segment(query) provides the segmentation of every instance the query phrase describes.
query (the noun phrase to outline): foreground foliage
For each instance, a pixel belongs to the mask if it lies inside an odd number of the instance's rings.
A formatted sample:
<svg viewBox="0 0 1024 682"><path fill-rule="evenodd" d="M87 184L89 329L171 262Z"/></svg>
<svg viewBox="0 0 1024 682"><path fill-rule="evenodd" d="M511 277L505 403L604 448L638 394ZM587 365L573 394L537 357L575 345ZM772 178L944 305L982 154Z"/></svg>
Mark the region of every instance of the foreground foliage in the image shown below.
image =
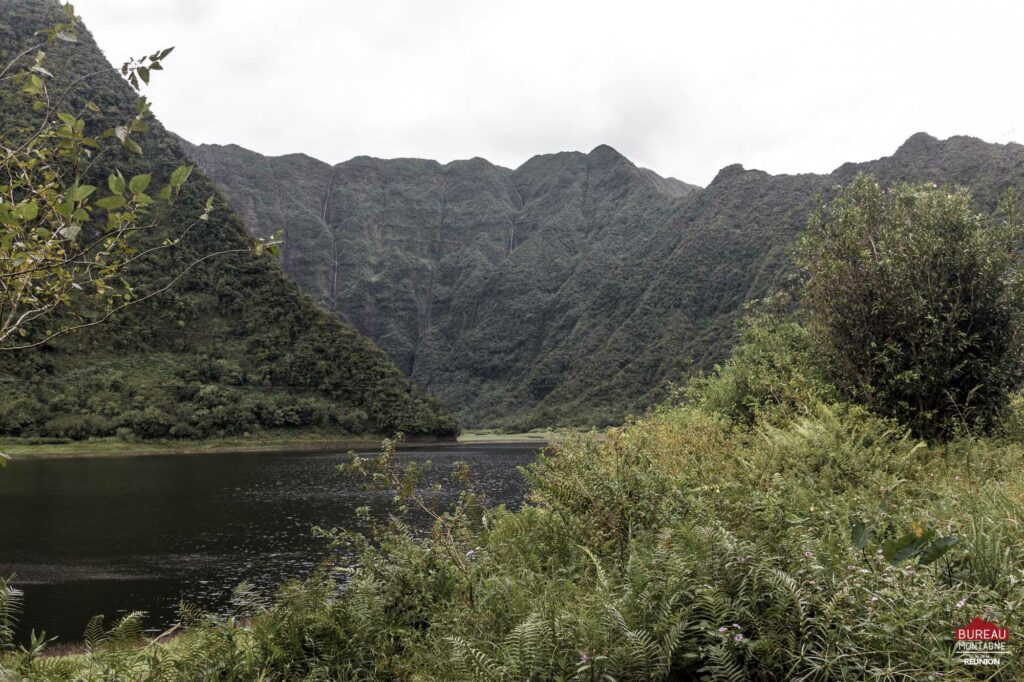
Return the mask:
<svg viewBox="0 0 1024 682"><path fill-rule="evenodd" d="M282 589L270 607L241 589L238 618L226 621L186 614L174 637L155 644L114 634L83 655L45 659L27 647L3 659L11 674L67 679L435 679L538 680L715 679L746 680L975 679L952 655L953 631L978 615L1018 633L1024 603L1024 452L1018 439L959 439L944 445L926 445L897 424L855 406L810 398L751 421L714 406L755 365L738 359L694 391L686 405L663 408L643 420L598 436L574 436L549 449L529 470L531 498L519 511L485 510L470 493L452 513L438 516L427 538L397 520L370 541L333 534L337 542L355 542L358 560L341 585L325 573ZM388 459L359 465L378 482L396 485L400 505L427 496L404 471L392 476ZM1009 656L1002 668L983 671L1002 680L1024 675L1020 657ZM794 371L778 385L779 395L795 396L806 379Z"/></svg>
<svg viewBox="0 0 1024 682"><path fill-rule="evenodd" d="M131 135L147 131L148 102L140 97L134 116L102 131L95 126L101 108L93 101L72 102L69 87L60 88L45 53L59 42L77 44L77 18L71 5L63 5L65 20L39 33L36 43L18 51L6 65L0 62L0 83L15 83L36 116L0 132L0 320L0 350L24 350L71 331L99 324L117 312L154 296L173 285L177 276L155 291L135 292L122 276L130 264L159 250L173 247L208 215L197 215L194 223L175 235L162 228L163 239L139 249L139 235L160 228L161 221L155 217L180 190L193 168L183 165L176 168L160 191L149 190L154 175L145 172L128 178L113 168L102 189L90 183L94 162L118 147L140 155L144 152ZM158 69L172 48L124 64L120 70L136 90ZM31 329L50 322L39 339L27 340Z"/></svg>

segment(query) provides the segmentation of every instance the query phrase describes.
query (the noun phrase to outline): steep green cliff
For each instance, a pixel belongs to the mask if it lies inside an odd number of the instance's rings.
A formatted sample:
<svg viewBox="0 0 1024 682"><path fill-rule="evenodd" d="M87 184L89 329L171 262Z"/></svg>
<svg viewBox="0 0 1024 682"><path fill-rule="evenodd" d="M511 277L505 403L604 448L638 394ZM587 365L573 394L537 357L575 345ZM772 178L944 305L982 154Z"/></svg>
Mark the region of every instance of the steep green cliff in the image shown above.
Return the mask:
<svg viewBox="0 0 1024 682"><path fill-rule="evenodd" d="M283 262L286 271L319 301L377 341L405 371L472 422L513 426L542 423L546 417L524 420L510 417L524 414L560 383L581 340L600 338L603 321L594 329L578 329L576 322L596 295L602 306L620 310L625 299L608 272L624 266L628 254L646 242L647 225L664 223L676 202L695 188L638 168L609 147L599 147L589 154L567 153L535 157L514 172L477 159L446 164L414 159L383 160L359 157L332 168L298 155L268 158L234 146L185 146L192 156L222 186L255 235L284 230ZM629 397L622 401L594 420L616 419Z"/></svg>
<svg viewBox="0 0 1024 682"><path fill-rule="evenodd" d="M211 259L193 270L171 292L129 310L107 324L61 338L40 349L0 354L0 435L80 437L121 433L136 437L198 437L263 429L313 427L358 433L404 431L408 433L447 436L456 431L454 417L407 379L378 347L305 295L271 259L243 253ZM101 112L88 116L87 127L97 132L132 115L136 95L113 70L87 32L82 29L77 44L59 43L50 48L46 63L56 78L49 86L57 93L78 76L95 73L70 90L69 101L79 107L88 99L98 104ZM247 244L243 221L218 198L218 209L198 233L190 235L180 245L143 260L128 275L139 293L156 288L201 255ZM100 158L92 172L100 185L115 167L126 175L148 171L162 179L176 166L189 161L174 138L155 120L147 134L138 136L145 156L118 153ZM0 59L5 63L31 41L34 32L61 19L59 4L45 0L6 1L0 20ZM170 234L197 217L208 196L219 194L213 184L197 171L163 223ZM0 127L13 138L37 116L9 80L0 91ZM298 177L288 190L297 193L302 183Z"/></svg>

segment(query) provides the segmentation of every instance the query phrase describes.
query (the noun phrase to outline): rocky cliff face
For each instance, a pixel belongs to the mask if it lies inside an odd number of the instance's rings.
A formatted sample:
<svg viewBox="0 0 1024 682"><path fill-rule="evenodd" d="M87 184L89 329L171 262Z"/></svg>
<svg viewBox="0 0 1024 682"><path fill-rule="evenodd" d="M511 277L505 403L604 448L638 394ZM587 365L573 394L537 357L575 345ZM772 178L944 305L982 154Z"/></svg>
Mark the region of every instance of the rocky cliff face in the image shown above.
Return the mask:
<svg viewBox="0 0 1024 682"><path fill-rule="evenodd" d="M600 146L589 154L563 153L535 157L513 172L478 158L445 164L415 159L380 160L361 156L332 168L300 155L266 158L235 146L186 146L203 169L221 185L253 234L266 235L284 229L283 263L286 271L321 303L374 339L403 370L451 405L457 406L471 423L490 423L538 402L559 385L581 338L599 338L600 329L578 329L577 322L591 296L613 304L622 297L608 275L651 240L646 226L664 222L675 203L695 188L636 167L610 147Z"/></svg>
<svg viewBox="0 0 1024 682"><path fill-rule="evenodd" d="M1007 187L1024 183L1024 146L988 144L965 136L942 141L918 133L892 156L869 163L846 164L830 174L772 175L734 165L725 169L703 190L636 166L611 148L536 156L513 171L476 159L446 164L414 159L383 160L360 157L332 167L299 155L269 158L232 146L188 146L191 154L232 200L255 235L285 229L284 269L324 305L377 341L402 369L459 412L467 423L522 427L562 423L597 424L615 421L664 397L667 384L724 358L744 303L786 285L794 238L804 225L813 200L860 171L873 172L882 182L921 181L964 184L974 190L979 204L990 209Z"/></svg>

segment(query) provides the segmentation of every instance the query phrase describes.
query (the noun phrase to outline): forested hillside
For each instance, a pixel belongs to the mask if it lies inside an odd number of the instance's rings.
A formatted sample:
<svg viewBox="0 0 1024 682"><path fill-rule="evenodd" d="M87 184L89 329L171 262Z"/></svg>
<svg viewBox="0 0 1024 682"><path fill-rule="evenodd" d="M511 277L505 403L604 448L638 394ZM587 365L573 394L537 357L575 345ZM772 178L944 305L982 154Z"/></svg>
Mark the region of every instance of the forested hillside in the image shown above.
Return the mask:
<svg viewBox="0 0 1024 682"><path fill-rule="evenodd" d="M221 200L214 185L197 170L187 182L179 199L160 218L167 231L149 238L156 241L196 219L210 195L215 197L211 219L171 249L162 249L136 263L126 277L139 295L157 289L203 255L233 249L239 252L202 262L167 293L124 312L106 323L26 351L6 351L0 354L0 435L77 438L118 434L131 438L194 437L305 427L352 433L402 432L447 436L457 431L453 416L411 383L372 342L320 307L287 278L274 260L244 251L249 240L240 218ZM54 77L46 83L56 98L75 79L91 73L68 93L69 109L79 111L88 100L99 106L96 113L85 112L87 128L98 132L133 116L137 98L82 28L76 42L58 42L47 49L46 68ZM188 160L173 136L154 120L148 132L137 136L144 152L140 157L124 152L98 158L92 170L95 185L104 185L115 167L125 175L147 173L163 183L172 169ZM32 34L63 19L59 4L49 0L6 1L0 19L0 60L5 64L16 54L39 39ZM4 136L13 139L39 122L30 102L9 78L0 92L0 121ZM40 326L25 341L40 337L47 330Z"/></svg>
<svg viewBox="0 0 1024 682"><path fill-rule="evenodd" d="M589 152L535 156L516 170L502 169L480 158L443 165L428 160L356 158L333 167L302 155L269 158L236 146L186 145L186 149L223 189L253 234L265 236L284 229L283 268L315 298L375 340L406 372L459 413L467 423L519 428L559 423L596 424L619 421L627 412L645 409L665 395L666 387L696 370L707 369L727 356L743 304L786 284L794 236L805 225L813 200L864 169L888 184L900 180L964 184L973 191L980 208L991 208L1007 186L1024 184L1024 147L958 137L943 141L917 133L888 158L843 166L830 174L772 175L734 165L723 169L705 190L638 168L607 145Z"/></svg>

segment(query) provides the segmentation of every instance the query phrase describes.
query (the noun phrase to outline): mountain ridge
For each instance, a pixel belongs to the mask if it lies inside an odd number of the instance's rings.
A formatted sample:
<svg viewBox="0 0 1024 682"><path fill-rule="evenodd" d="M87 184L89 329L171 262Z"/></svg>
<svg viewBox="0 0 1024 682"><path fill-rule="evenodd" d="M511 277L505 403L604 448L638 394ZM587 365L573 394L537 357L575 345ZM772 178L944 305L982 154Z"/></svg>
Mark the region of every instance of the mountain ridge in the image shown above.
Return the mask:
<svg viewBox="0 0 1024 682"><path fill-rule="evenodd" d="M317 228L356 261L392 263L368 269L337 262L336 275L350 291L340 298L325 290L313 296L377 341L405 371L456 410L468 424L522 428L563 423L600 424L619 422L628 412L642 410L667 396L670 384L725 358L744 304L788 285L794 238L803 227L816 195L824 198L858 172L873 172L881 182L918 181L967 184L981 205L991 207L1008 186L1024 184L1024 147L992 144L962 135L944 141L916 132L891 155L864 162L845 163L828 173L772 174L738 164L725 165L706 188L680 185L636 165L605 144L586 152L538 153L510 172L486 161L428 165L405 159L343 162L332 168L330 209ZM220 169L210 173L229 196L244 195L258 185L272 195L292 192ZM231 151L209 146L195 155L200 166L222 164ZM310 271L286 261L285 270L308 286ZM304 222L286 211L275 216L286 228ZM264 158L283 178L291 162ZM250 222L249 231L259 235L269 227ZM319 249L292 245L307 256Z"/></svg>

